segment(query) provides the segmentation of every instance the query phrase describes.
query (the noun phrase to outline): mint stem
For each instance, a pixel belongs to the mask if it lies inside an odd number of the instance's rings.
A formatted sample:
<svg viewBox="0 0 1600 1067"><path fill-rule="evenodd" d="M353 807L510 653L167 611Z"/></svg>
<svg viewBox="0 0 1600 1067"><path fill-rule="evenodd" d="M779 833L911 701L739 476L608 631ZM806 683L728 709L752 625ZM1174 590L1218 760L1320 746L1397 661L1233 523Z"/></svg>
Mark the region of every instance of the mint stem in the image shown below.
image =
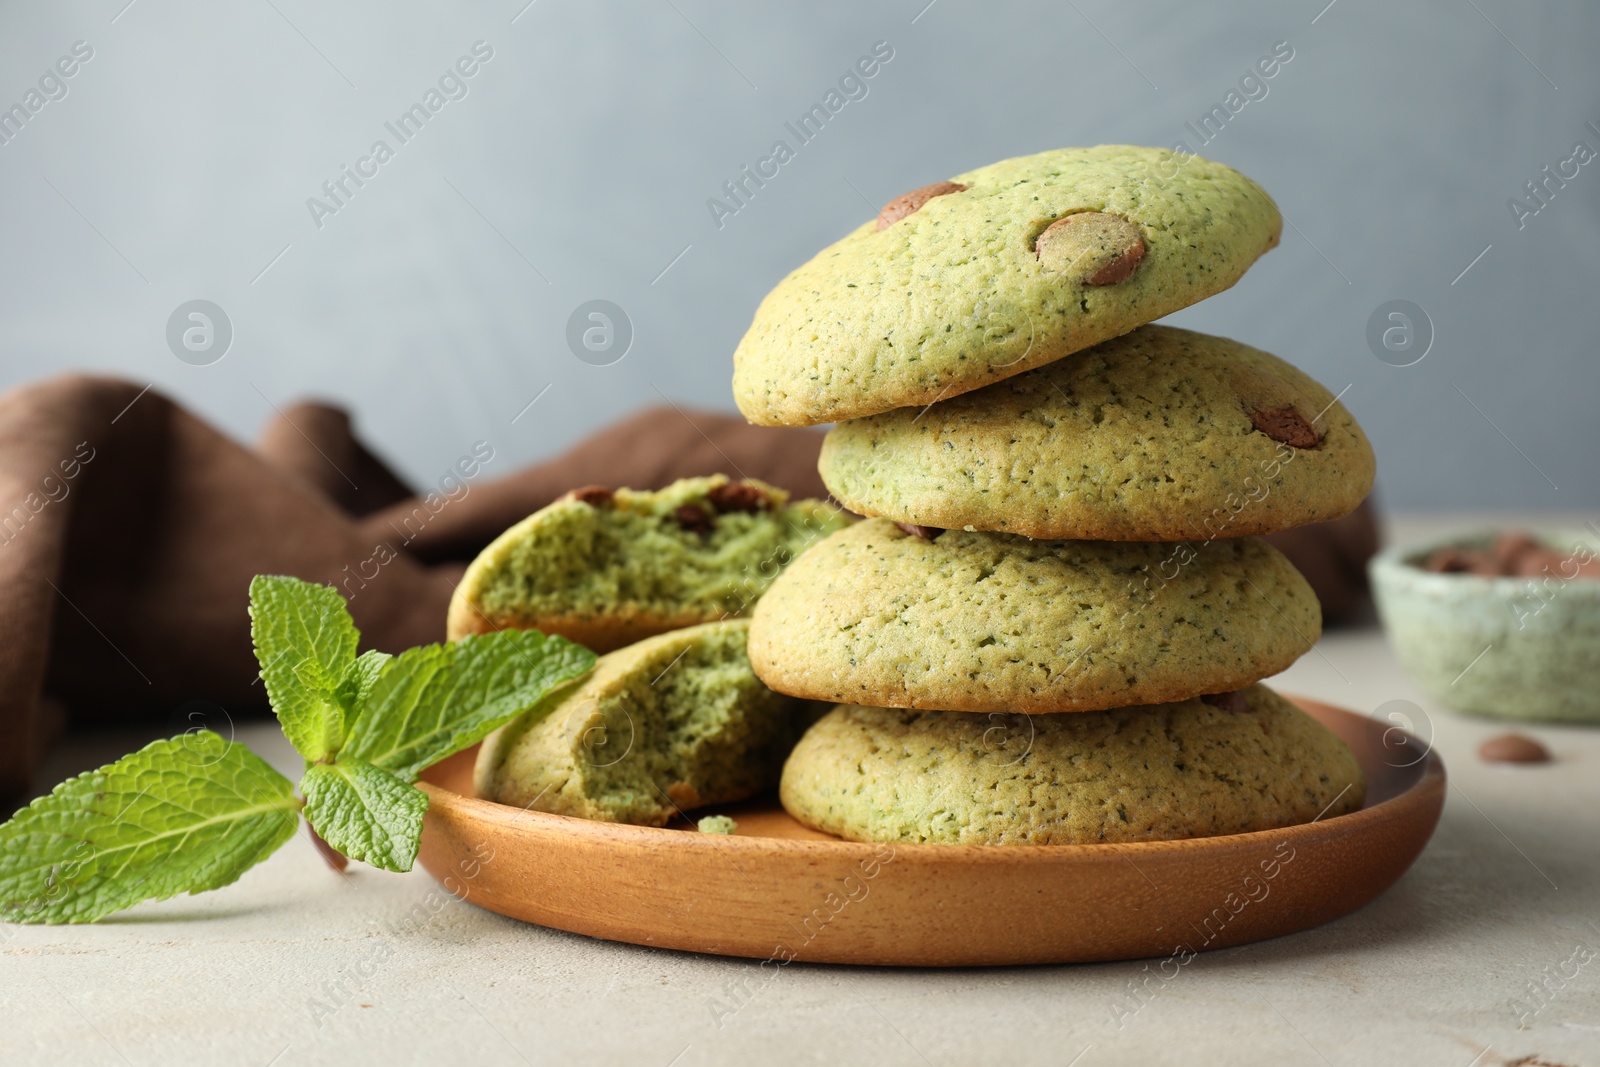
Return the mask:
<svg viewBox="0 0 1600 1067"><path fill-rule="evenodd" d="M347 867L349 862L348 858L330 845L307 820L303 823L317 850L329 867L335 871L342 874Z"/></svg>

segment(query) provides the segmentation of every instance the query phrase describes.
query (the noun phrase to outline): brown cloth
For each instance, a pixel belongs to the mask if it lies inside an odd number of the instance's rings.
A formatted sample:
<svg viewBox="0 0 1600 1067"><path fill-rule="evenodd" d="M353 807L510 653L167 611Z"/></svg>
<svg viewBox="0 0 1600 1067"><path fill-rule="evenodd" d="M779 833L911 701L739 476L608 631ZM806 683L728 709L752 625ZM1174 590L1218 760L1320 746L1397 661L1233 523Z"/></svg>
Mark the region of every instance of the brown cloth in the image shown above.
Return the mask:
<svg viewBox="0 0 1600 1067"><path fill-rule="evenodd" d="M447 602L466 562L500 531L573 487L589 484L657 488L681 477L717 472L769 481L803 497L826 495L815 465L822 434L815 430L759 428L725 415L663 407L643 411L591 436L558 458L497 478L492 446L478 448L420 498L356 439L344 411L314 402L295 405L267 425L255 450L244 447L157 392L122 380L71 374L0 395L0 805L25 797L43 749L65 725L60 709L80 724L171 716L173 709L199 699L237 710L262 707L246 612L248 582L258 573L287 574L340 587L368 647L391 652L443 638ZM1274 539L1309 578L1330 617L1351 611L1365 594L1364 562L1376 548L1376 527L1367 507L1342 521L1283 533Z"/></svg>

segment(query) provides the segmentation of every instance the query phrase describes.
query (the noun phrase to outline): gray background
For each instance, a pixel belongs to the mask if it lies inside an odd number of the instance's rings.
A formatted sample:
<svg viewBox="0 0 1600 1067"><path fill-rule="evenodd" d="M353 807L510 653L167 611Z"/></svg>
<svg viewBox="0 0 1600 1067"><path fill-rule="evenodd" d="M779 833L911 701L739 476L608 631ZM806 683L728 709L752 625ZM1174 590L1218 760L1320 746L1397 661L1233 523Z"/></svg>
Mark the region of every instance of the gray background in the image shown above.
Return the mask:
<svg viewBox="0 0 1600 1067"><path fill-rule="evenodd" d="M434 481L476 439L497 446L494 474L551 454L610 419L667 397L687 407L732 409L729 356L760 298L784 273L902 191L999 158L1060 146L1124 142L1187 146L1249 173L1274 195L1294 228L1237 287L1171 320L1270 349L1341 391L1379 450L1381 496L1391 509L1510 507L1581 510L1599 506L1596 334L1600 323L1600 159L1589 164L1520 229L1506 202L1581 139L1600 150L1600 8L1481 0L1396 4L1372 2L989 4L952 0L853 5L578 4L572 0L437 5L248 0L226 4L109 0L0 10L0 106L9 106L80 39L95 55L0 153L0 386L85 367L154 383L245 439L280 405L309 394L348 403L371 442L417 483ZM880 39L895 57L751 202L717 228L705 204ZM219 363L191 367L168 351L165 323L177 305L199 297L225 308L236 337ZM636 338L620 363L590 366L567 349L566 320L579 304L599 297L625 308ZM1397 297L1423 306L1436 336L1424 360L1403 369L1379 361L1365 339L1373 310ZM412 141L401 147L384 129L480 39L494 56ZM1295 57L1204 147L1187 129L1279 40ZM397 154L319 230L305 202L382 136Z"/></svg>

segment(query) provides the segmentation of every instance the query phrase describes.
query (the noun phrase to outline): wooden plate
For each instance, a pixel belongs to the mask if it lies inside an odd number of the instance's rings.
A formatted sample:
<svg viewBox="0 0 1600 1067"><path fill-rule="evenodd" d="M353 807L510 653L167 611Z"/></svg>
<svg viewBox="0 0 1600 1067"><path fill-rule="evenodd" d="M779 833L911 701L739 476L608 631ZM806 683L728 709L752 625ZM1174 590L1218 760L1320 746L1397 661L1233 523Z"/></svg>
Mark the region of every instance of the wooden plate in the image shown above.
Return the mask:
<svg viewBox="0 0 1600 1067"><path fill-rule="evenodd" d="M949 966L1071 962L1177 956L1270 938L1310 928L1352 912L1388 888L1415 860L1434 830L1444 802L1446 774L1440 757L1382 722L1313 701L1294 700L1349 743L1367 776L1368 796L1362 811L1285 829L1171 842L1069 846L874 845L848 842L806 829L783 812L773 797L713 810L738 819L735 836L702 835L691 828L648 828L583 820L500 805L469 796L473 750L431 767L423 781L431 800L419 855L423 866L457 896L504 915L576 933L651 946L771 960L774 966L793 960L870 965Z"/></svg>

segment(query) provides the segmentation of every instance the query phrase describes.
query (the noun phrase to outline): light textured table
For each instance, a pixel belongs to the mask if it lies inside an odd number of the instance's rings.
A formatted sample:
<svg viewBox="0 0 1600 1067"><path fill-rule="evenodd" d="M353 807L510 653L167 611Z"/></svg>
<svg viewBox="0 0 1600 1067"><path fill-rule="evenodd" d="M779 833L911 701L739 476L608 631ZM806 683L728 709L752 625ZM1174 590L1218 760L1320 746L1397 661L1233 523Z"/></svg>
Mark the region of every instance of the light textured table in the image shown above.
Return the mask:
<svg viewBox="0 0 1600 1067"><path fill-rule="evenodd" d="M0 1063L184 1065L609 1063L661 1067L711 1063L928 1064L1402 1064L1456 1067L1512 1063L1536 1054L1551 1063L1600 1065L1600 957L1600 899L1600 729L1530 727L1556 754L1553 766L1488 767L1475 756L1480 741L1506 727L1455 716L1425 699L1395 663L1374 624L1332 633L1275 685L1368 714L1393 699L1416 701L1451 776L1441 827L1417 864L1388 893L1358 913L1304 934L1199 956L1163 985L1140 962L939 972L793 965L763 988L755 963L611 944L514 922L448 898L421 869L403 877L358 867L342 878L324 867L304 835L224 891L142 907L94 927L0 927ZM130 750L139 736L78 738L56 760L62 773ZM252 725L238 735L287 772L298 762L275 729ZM1460 524L1412 521L1394 524L1401 540Z"/></svg>

